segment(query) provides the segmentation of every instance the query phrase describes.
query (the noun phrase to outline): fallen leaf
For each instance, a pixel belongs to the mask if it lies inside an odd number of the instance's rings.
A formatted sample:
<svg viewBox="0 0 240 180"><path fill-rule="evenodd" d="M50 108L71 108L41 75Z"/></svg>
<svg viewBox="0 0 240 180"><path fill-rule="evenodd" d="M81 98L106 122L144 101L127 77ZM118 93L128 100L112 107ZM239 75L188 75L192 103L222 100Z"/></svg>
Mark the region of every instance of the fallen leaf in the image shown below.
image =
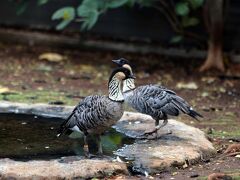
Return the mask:
<svg viewBox="0 0 240 180"><path fill-rule="evenodd" d="M236 144L233 144L229 145L227 149L225 150L224 154L228 154L238 152L240 152L240 143Z"/></svg>
<svg viewBox="0 0 240 180"><path fill-rule="evenodd" d="M1 86L0 84L0 93L10 92L10 89L7 87Z"/></svg>
<svg viewBox="0 0 240 180"><path fill-rule="evenodd" d="M226 93L226 89L222 87L220 87L219 90L221 93Z"/></svg>
<svg viewBox="0 0 240 180"><path fill-rule="evenodd" d="M216 79L215 77L205 77L201 78L201 81L206 82L209 84L213 83Z"/></svg>
<svg viewBox="0 0 240 180"><path fill-rule="evenodd" d="M187 83L186 83L181 82L177 83L176 87L180 89L198 89L198 87L196 83L195 82L191 82Z"/></svg>
<svg viewBox="0 0 240 180"><path fill-rule="evenodd" d="M240 158L240 154L239 154L234 157Z"/></svg>
<svg viewBox="0 0 240 180"><path fill-rule="evenodd" d="M178 172L173 172L172 175L174 176L178 174Z"/></svg>
<svg viewBox="0 0 240 180"><path fill-rule="evenodd" d="M37 66L36 70L49 72L50 71L54 70L53 69L51 66L43 64L39 64L41 65Z"/></svg>
<svg viewBox="0 0 240 180"><path fill-rule="evenodd" d="M39 54L39 59L42 60L46 60L52 62L60 62L67 59L67 57L57 53L47 52L48 53L44 53L40 55Z"/></svg>
<svg viewBox="0 0 240 180"><path fill-rule="evenodd" d="M208 176L208 180L231 180L232 178L230 176L226 175L223 173L213 173Z"/></svg>
<svg viewBox="0 0 240 180"><path fill-rule="evenodd" d="M209 93L208 92L204 92L200 95L203 97L205 97L209 96Z"/></svg>

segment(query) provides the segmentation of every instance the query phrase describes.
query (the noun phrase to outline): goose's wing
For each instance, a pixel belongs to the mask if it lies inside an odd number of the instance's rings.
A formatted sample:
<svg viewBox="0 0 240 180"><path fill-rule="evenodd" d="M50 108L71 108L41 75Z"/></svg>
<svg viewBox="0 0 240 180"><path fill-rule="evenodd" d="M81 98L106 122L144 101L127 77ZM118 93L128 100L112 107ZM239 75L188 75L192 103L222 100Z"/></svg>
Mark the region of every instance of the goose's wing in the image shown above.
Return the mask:
<svg viewBox="0 0 240 180"><path fill-rule="evenodd" d="M145 86L142 90L142 96L148 107L151 108L152 113L156 114L163 113L167 115L177 116L181 112L189 115L195 118L197 118L194 116L202 116L200 115L194 111L194 114L192 109L188 103L182 98L177 95L174 91L170 90L165 87L157 85L147 85L149 86Z"/></svg>
<svg viewBox="0 0 240 180"><path fill-rule="evenodd" d="M98 126L98 123L106 116L104 108L105 110L104 102L107 98L104 96L100 96L97 95L93 96L89 96L82 100L74 109L68 118L61 124L60 129L58 133L58 137L59 136L66 132L68 133L70 129L76 126L82 131L87 134L87 129L94 128L92 127Z"/></svg>

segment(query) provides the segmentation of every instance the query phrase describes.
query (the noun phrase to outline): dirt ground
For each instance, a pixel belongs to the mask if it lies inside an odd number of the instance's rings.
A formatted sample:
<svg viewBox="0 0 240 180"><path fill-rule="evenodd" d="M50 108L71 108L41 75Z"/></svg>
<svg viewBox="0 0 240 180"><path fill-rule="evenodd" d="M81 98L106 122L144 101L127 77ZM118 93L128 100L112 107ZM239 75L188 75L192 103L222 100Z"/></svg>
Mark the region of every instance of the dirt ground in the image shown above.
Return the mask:
<svg viewBox="0 0 240 180"><path fill-rule="evenodd" d="M183 115L178 118L180 120L204 130L214 144L219 153L215 158L207 160L197 165L192 165L179 169L175 169L169 172L164 172L153 177L147 178L172 179L183 179L194 178L205 179L210 174L216 172L221 172L240 179L240 158L236 154L232 157L223 157L222 153L229 144L240 143L240 64L227 64L228 68L227 73L221 73L213 71L199 74L198 69L203 60L193 59L171 59L162 56L150 54L146 55L109 52L102 52L47 48L48 47L37 47L18 45L12 45L0 44L0 100L35 103L40 102L55 104L75 105L82 98L91 94L106 94L108 77L114 65L110 60L122 57L130 60L134 68L137 85L146 84L161 84L173 90L189 102L197 110L205 117L201 122L197 122ZM64 59L57 62L53 62L49 60L40 60L39 56L49 52L57 53ZM115 179L123 178L130 179L143 179L146 177L137 175L133 177L124 177L120 176L112 177Z"/></svg>

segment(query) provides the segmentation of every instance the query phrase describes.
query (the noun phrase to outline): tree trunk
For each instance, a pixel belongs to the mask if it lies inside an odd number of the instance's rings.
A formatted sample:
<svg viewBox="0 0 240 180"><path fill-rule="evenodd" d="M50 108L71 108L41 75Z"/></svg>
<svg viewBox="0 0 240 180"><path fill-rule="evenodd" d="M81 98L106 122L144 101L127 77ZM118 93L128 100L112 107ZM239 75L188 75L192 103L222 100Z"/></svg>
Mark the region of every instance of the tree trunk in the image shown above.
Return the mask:
<svg viewBox="0 0 240 180"><path fill-rule="evenodd" d="M215 68L221 71L224 71L225 69L223 61L222 43L223 29L223 4L224 0L206 0L205 9L204 11L206 27L209 33L208 53L207 58L204 63L200 68L200 72L208 70L212 68Z"/></svg>

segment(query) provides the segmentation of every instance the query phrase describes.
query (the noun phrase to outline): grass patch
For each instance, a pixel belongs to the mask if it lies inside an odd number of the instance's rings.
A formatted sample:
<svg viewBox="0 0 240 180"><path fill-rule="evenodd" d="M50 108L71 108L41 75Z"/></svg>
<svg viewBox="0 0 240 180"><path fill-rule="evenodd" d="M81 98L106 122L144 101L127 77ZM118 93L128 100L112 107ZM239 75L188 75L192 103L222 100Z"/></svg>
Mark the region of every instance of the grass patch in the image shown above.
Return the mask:
<svg viewBox="0 0 240 180"><path fill-rule="evenodd" d="M214 137L219 137L223 138L224 137L240 137L240 131L239 127L234 127L234 129L227 131L221 131L223 130L219 131L213 130L212 134L210 135Z"/></svg>
<svg viewBox="0 0 240 180"><path fill-rule="evenodd" d="M0 100L10 101L13 102L32 103L46 103L55 102L59 101L64 103L64 105L74 105L78 103L81 99L75 98L71 98L67 97L67 94L63 92L49 91L37 91L31 92L33 91L29 91L27 92L18 92L7 94L0 94Z"/></svg>

